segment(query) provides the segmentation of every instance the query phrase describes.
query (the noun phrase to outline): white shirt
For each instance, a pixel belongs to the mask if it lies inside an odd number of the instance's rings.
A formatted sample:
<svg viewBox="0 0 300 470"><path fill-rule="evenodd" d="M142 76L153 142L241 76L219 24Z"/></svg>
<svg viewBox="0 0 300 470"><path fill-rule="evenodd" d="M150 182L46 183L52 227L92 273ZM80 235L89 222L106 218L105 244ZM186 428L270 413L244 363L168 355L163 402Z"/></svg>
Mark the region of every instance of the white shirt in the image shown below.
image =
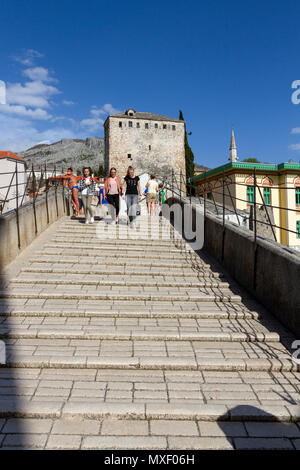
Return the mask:
<svg viewBox="0 0 300 470"><path fill-rule="evenodd" d="M151 194L156 194L157 188L158 188L158 184L157 184L156 180L153 180L153 179L148 182L148 193Z"/></svg>

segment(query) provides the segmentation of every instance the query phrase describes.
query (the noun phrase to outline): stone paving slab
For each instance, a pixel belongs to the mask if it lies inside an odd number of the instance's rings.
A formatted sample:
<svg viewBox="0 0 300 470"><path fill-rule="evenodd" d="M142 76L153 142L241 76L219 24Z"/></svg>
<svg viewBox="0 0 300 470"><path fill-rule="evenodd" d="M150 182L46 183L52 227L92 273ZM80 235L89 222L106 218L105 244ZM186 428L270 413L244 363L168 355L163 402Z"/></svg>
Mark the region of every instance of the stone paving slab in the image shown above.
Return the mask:
<svg viewBox="0 0 300 470"><path fill-rule="evenodd" d="M101 449L179 449L214 449L287 449L294 450L299 447L299 439L292 437L297 434L295 424L238 422L234 423L202 421L166 420L125 419L94 419L67 418L40 420L24 419L5 419L5 427L0 434L0 450L9 449ZM259 426L268 428L268 437L252 437L247 433L248 426ZM278 438L278 425L284 430Z"/></svg>

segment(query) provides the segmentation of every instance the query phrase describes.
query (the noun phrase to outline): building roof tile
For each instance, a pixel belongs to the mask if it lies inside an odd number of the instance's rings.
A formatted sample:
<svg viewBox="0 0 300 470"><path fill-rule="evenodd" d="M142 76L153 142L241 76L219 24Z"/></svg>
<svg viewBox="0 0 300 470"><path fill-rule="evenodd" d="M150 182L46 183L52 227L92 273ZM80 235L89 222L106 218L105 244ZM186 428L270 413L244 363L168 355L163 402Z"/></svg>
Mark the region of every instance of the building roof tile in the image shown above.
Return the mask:
<svg viewBox="0 0 300 470"><path fill-rule="evenodd" d="M21 162L25 162L23 158L17 155L10 151L0 151L0 159L3 158L8 158L23 161Z"/></svg>
<svg viewBox="0 0 300 470"><path fill-rule="evenodd" d="M136 112L135 111L133 115L126 114L126 112L117 114L112 114L108 117L120 118L124 119L125 118L130 120L137 119L149 120L160 121L167 121L180 123L184 123L184 121L177 119L152 113L144 112Z"/></svg>

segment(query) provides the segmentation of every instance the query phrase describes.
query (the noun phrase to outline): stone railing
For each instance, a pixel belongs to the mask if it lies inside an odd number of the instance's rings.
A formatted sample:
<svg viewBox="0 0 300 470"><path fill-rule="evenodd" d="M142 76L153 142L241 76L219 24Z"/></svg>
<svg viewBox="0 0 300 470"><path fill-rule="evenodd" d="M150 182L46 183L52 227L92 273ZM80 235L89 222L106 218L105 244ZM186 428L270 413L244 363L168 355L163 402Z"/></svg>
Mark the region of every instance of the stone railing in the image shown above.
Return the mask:
<svg viewBox="0 0 300 470"><path fill-rule="evenodd" d="M30 202L22 206L17 210L10 211L0 216L0 266L3 267L9 263L41 233L51 224L69 212L69 204L65 192L60 188L55 191L54 189Z"/></svg>

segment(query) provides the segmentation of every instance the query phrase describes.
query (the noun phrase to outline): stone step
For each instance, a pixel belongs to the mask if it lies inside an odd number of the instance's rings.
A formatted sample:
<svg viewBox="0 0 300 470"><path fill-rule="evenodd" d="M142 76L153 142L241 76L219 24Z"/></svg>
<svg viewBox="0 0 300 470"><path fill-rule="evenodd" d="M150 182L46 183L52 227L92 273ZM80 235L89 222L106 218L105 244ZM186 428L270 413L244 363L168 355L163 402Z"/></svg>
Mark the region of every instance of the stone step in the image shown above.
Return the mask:
<svg viewBox="0 0 300 470"><path fill-rule="evenodd" d="M121 301L129 301L134 305L135 303L148 301L155 302L205 302L209 301L218 302L241 302L241 296L237 295L233 295L230 291L226 293L219 292L218 294L214 293L212 289L205 288L206 291L202 295L198 294L194 294L176 295L172 293L168 295L156 294L114 294L111 290L106 293L100 293L97 291L91 291L90 293L74 291L74 292L67 291L69 293L59 292L55 289L50 294L49 290L43 291L43 289L34 289L35 285L28 288L20 289L16 289L8 291L0 291L0 298L7 299L47 299L84 301L91 300L103 301L107 300L112 302L120 300Z"/></svg>
<svg viewBox="0 0 300 470"><path fill-rule="evenodd" d="M100 224L98 227L96 223L89 226L83 225L79 227L71 227L57 230L56 234L63 235L70 235L70 233L77 235L92 235L97 236L100 234L106 238L118 238L118 234L128 234L128 238L132 238L136 237L141 238L145 237L146 241L149 238L160 238L164 239L168 238L172 239L181 238L180 233L166 225L151 225L147 226L142 224L137 224L135 229L132 229L129 225L121 224L117 226L113 224Z"/></svg>
<svg viewBox="0 0 300 470"><path fill-rule="evenodd" d="M171 230L165 230L163 234L161 230L154 230L153 233L158 237L148 237L144 239L142 237L137 241L142 245L163 245L167 246L168 243L176 244L181 246L187 243L181 236L180 237L178 232ZM90 241L92 240L99 241L98 232L97 228L90 226L89 231L87 227L83 227L83 229L75 230L71 227L68 229L60 229L56 230L52 237L56 240L59 239L64 240L68 240L72 238L74 232L74 241L80 241L80 236L84 235L84 239ZM135 241L132 237L135 233L132 229L125 232L131 235L126 238L119 238L116 236L112 237L108 237L104 240L110 244L128 243L130 245ZM151 230L148 230L146 234L151 235ZM168 236L165 238L161 235L165 235L167 232ZM169 235L169 234L171 234L171 241ZM119 232L114 232L117 234Z"/></svg>
<svg viewBox="0 0 300 470"><path fill-rule="evenodd" d="M175 280L178 276L186 278L212 278L214 279L223 278L225 274L211 271L206 267L200 268L204 271L196 271L188 267L181 270L175 268L175 270L168 270L164 275L159 268L148 270L142 271L140 267L118 269L116 268L105 272L105 277L103 274L103 266L96 268L92 263L89 268L84 268L71 264L67 270L65 267L56 266L57 261L54 263L45 263L45 266L41 266L43 262L38 263L38 267L34 267L30 266L21 268L21 272L26 273L45 273L68 274L68 276L77 275L92 275L96 274L100 276L103 275L106 279L110 279L114 276L122 275L124 279L139 276L155 278L159 283L159 279L168 279L172 277L172 280ZM131 268L130 272L126 271Z"/></svg>
<svg viewBox="0 0 300 470"><path fill-rule="evenodd" d="M137 369L148 370L157 369L163 371L175 370L186 371L196 370L200 371L227 372L233 371L282 372L300 371L300 366L298 365L285 355L269 358L265 353L265 357L255 358L235 358L187 357L180 354L176 357L157 357L153 355L143 356L138 355L131 357L104 355L102 357L82 355L78 356L64 355L61 346L59 350L61 354L57 354L58 347L48 347L43 353L39 354L31 355L14 346L14 353L8 352L6 367L43 368L59 369L66 368L71 368L84 370L92 368L101 369ZM42 341L40 340L28 340L22 339L21 341Z"/></svg>
<svg viewBox="0 0 300 470"><path fill-rule="evenodd" d="M127 218L121 218L118 225L112 224L111 218L109 217L104 220L97 221L93 224L85 224L85 220L78 223L68 223L62 224L60 230L74 229L75 230L92 230L99 226L104 227L121 229L129 227L129 225L127 222ZM136 225L145 230L154 227L167 228L171 230L174 227L165 219L158 219L154 220L149 218L141 217L137 217L136 221Z"/></svg>
<svg viewBox="0 0 300 470"><path fill-rule="evenodd" d="M102 325L92 320L88 324L77 319L77 322L68 323L60 321L57 317L56 322L38 324L34 319L22 323L10 320L0 325L0 338L5 339L17 339L21 338L28 339L79 339L86 340L114 340L119 341L130 340L153 341L157 340L174 341L181 341L230 342L270 342L274 343L280 341L280 337L278 333L269 331L254 321L230 320L222 324L217 320L211 320L208 322L195 323L195 326L185 326L173 321L170 325L166 325L163 321L156 324L137 325L137 321L127 324L123 322L119 325L114 325L114 321ZM27 320L23 317L23 321Z"/></svg>
<svg viewBox="0 0 300 470"><path fill-rule="evenodd" d="M134 281L124 280L107 280L107 278L101 279L89 279L91 280L83 279L66 279L65 276L50 275L48 273L47 277L43 276L43 279L37 277L28 277L24 275L17 278L10 279L9 284L35 284L35 286L40 285L63 285L67 286L69 285L81 287L82 286L109 286L148 287L157 287L161 288L176 287L180 289L195 288L197 289L202 287L213 288L229 288L229 282L218 282L209 280L194 282L185 282L183 287L182 283L157 281L149 281L147 282L139 280Z"/></svg>
<svg viewBox="0 0 300 470"><path fill-rule="evenodd" d="M82 402L80 403L96 402L100 404L125 400L135 403L152 403L156 401L161 403L165 410L172 404L178 406L186 404L197 406L206 403L212 405L222 404L231 409L250 404L255 409L274 404L291 406L295 409L299 401L299 373L293 372L226 371L222 372L190 370L184 370L114 369L36 368L0 368L1 400L13 400L17 403L23 400L42 401Z"/></svg>
<svg viewBox="0 0 300 470"><path fill-rule="evenodd" d="M198 263L202 266L204 263L197 255L186 253L188 254L180 253L176 254L172 253L168 254L164 253L152 254L141 251L133 252L135 251L121 253L117 250L113 253L110 251L104 252L100 246L96 249L86 249L77 247L73 248L64 248L56 247L46 248L46 247L42 250L37 250L35 254L43 256L56 256L54 257L62 256L65 258L71 256L93 258L98 257L105 262L109 263L112 260L118 259L129 261L136 260L140 261L157 260L166 260L172 263L175 261L183 263L190 262L197 265Z"/></svg>
<svg viewBox="0 0 300 470"><path fill-rule="evenodd" d="M182 320L187 319L257 319L261 316L259 312L243 309L239 311L235 308L233 308L234 304L226 304L224 311L216 310L213 302L211 305L211 311L202 310L196 311L168 310L152 310L149 308L144 311L140 307L135 311L130 307L118 309L101 310L100 306L98 310L92 308L83 310L76 307L71 310L66 307L60 311L58 306L52 310L36 305L30 305L25 308L21 309L17 307L11 307L5 306L5 308L0 306L0 316L9 317L40 317L44 318L51 317L82 318L82 317L91 318L133 318L150 319L154 318L159 319L167 319L174 318Z"/></svg>
<svg viewBox="0 0 300 470"><path fill-rule="evenodd" d="M128 247L128 249L136 249L134 248L144 249L149 248L154 250L155 249L164 251L165 250L167 251L171 249L184 250L190 250L189 244L182 239L171 240L167 239L166 240L160 239L140 240L124 239L120 238L116 239L109 239L101 240L101 243L105 249L109 249L112 247L121 248ZM68 236L59 236L57 235L51 239L51 243L57 243L69 245L69 244L81 246L83 242L82 237L73 237L69 234ZM99 238L87 235L84 235L84 244L87 246L94 245L99 246Z"/></svg>
<svg viewBox="0 0 300 470"><path fill-rule="evenodd" d="M50 243L45 244L43 248L48 249L67 249L80 250L94 250L98 251L100 250L104 253L108 252L111 256L113 246L113 252L119 254L123 253L127 254L134 253L148 253L161 255L162 254L167 255L165 254L190 255L195 255L198 259L199 257L194 251L187 248L175 247L169 245L164 247L158 246L146 246L136 245L130 246L115 244L114 245L110 244L105 241L99 240L93 243L86 242L85 240L75 243L70 240L68 241L57 241Z"/></svg>
<svg viewBox="0 0 300 470"><path fill-rule="evenodd" d="M154 451L161 450L162 458L167 454L170 461L190 462L184 454L180 455L181 461L172 455L173 450L268 450L299 450L299 424L292 422L278 422L276 415L273 421L261 421L262 416L266 416L273 411L282 416L290 410L274 408L257 411L253 419L260 420L256 422L239 419L234 421L229 408L226 421L222 416L217 420L211 420L210 416L197 408L198 415L191 415L189 419L185 418L183 408L182 415L178 414L179 409L173 408L174 412L172 419L167 419L166 415L159 415L159 419L150 417L149 411L153 410L152 404L145 403L145 417L132 419L130 414L118 416L116 405L97 408L97 400L89 407L83 407L80 414L78 407L75 413L57 418L42 416L47 419L40 420L26 416L20 418L4 416L2 430L0 437L2 444L1 450L105 450L110 452L106 457L111 464L136 466L136 462L137 456L127 457L135 450ZM114 451L128 450L126 455L110 453ZM159 458L154 454L153 461L159 462ZM249 411L253 406L245 404L244 409L248 406ZM295 421L295 416L290 416L291 421ZM126 406L126 402L122 402L122 408ZM130 412L133 409L128 402ZM86 414L92 416L86 419Z"/></svg>
<svg viewBox="0 0 300 470"><path fill-rule="evenodd" d="M141 420L166 420L173 420L175 425L177 420L184 426L183 420L189 421L212 422L237 422L241 421L258 422L274 422L291 423L299 421L299 407L291 405L268 405L257 408L250 404L232 408L226 405L194 404L163 403L159 402L135 403L121 401L117 403L102 403L96 400L87 402L65 402L61 400L47 402L43 401L33 401L22 399L17 404L12 400L0 400L0 417L5 418L15 417L20 418L59 418L72 419L76 418L85 419L99 419L104 418L134 420L138 423ZM107 443L111 450L112 437ZM170 435L175 434L171 432L173 423L170 423ZM134 447L134 440L128 447ZM73 431L70 435L74 434L74 420L73 423ZM141 438L135 435L135 440ZM129 421L126 425L134 424ZM163 421L158 426L163 426ZM64 440L64 435L59 437ZM65 427L69 427L65 421ZM119 436L119 441L123 438ZM193 438L189 436L189 441ZM148 445L143 448L148 449ZM214 437L214 441L218 438Z"/></svg>
<svg viewBox="0 0 300 470"><path fill-rule="evenodd" d="M64 264L68 263L79 264L88 264L106 266L133 266L139 269L142 261L142 267L147 268L160 268L173 269L177 268L190 270L193 269L211 269L210 265L200 261L192 263L185 260L178 262L170 260L170 262L148 261L140 257L131 260L129 259L119 260L110 257L106 264L104 261L105 257L101 256L95 258L92 253L88 255L60 256L59 260L55 254L50 254L46 256L41 255L39 258L32 258L28 261L31 263L43 263L47 262L49 263ZM93 259L91 264L91 258Z"/></svg>
<svg viewBox="0 0 300 470"><path fill-rule="evenodd" d="M22 363L31 367L39 361L49 365L53 360L56 367L60 367L61 360L66 365L82 368L92 367L93 361L95 361L93 368L123 368L172 369L187 370L199 369L219 371L250 370L267 370L272 369L280 371L283 366L287 370L297 370L297 365L291 355L283 345L277 341L260 342L240 341L228 341L224 339L209 341L202 339L192 340L185 338L168 340L164 338L150 339L92 339L73 339L69 337L62 339L56 338L54 336L50 338L30 338L6 339L7 362L16 361L18 366ZM35 367L46 367L46 365L37 365ZM68 330L70 336L73 330ZM93 331L97 333L96 326ZM53 330L54 334L58 332Z"/></svg>

